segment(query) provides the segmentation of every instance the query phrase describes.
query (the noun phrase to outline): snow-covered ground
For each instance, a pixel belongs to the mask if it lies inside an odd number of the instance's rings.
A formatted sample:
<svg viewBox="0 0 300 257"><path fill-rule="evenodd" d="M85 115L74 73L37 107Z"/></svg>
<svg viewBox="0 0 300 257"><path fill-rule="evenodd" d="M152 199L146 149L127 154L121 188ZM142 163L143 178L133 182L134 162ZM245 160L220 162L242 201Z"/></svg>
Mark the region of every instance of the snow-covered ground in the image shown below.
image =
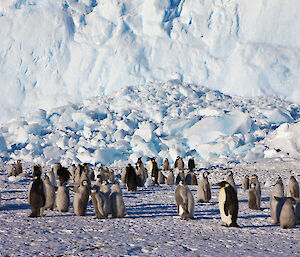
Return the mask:
<svg viewBox="0 0 300 257"><path fill-rule="evenodd" d="M1 165L1 173L0 177L2 192L2 205L0 213L0 247L2 256L147 256L255 256L298 256L300 252L300 227L285 230L274 224L270 216L269 197L276 178L280 175L286 188L291 172L300 181L300 173L298 172L299 162L277 162L273 160L250 165L246 164L232 165L235 181L238 186L239 212L238 223L242 228L227 228L222 226L218 209L218 186L212 186L212 198L209 204L195 203L195 220L182 221L177 214L174 193L176 186L161 185L153 187L139 188L136 193L130 193L122 186L123 195L128 215L121 219L114 219L96 220L92 204L88 206L87 217L76 217L71 204L70 212L64 214L53 211L47 211L45 217L33 219L28 217L30 210L27 197L27 190L31 179L22 177L8 179L7 175L10 165ZM251 175L255 173L259 176L262 187L262 202L260 211L248 209L247 192L241 189L242 180L245 174ZM226 177L226 170L216 168L210 170L211 174L209 178L211 184L218 182ZM24 164L24 172L31 172L33 164ZM189 186L196 200L197 186ZM122 168L114 168L118 179ZM198 178L203 173L197 169ZM44 171L50 167L43 167ZM71 193L71 202L74 197Z"/></svg>
<svg viewBox="0 0 300 257"><path fill-rule="evenodd" d="M277 96L299 103L300 95L300 54L299 19L300 4L298 0L291 0L284 2L277 0L257 0L253 1L225 0L122 0L118 1L104 0L1 0L0 4L0 89L0 123L38 108L48 109L88 98L96 95L107 94L126 86L144 84L150 82L163 82L173 79L179 79L184 82L204 85L231 95L248 96L268 95Z"/></svg>

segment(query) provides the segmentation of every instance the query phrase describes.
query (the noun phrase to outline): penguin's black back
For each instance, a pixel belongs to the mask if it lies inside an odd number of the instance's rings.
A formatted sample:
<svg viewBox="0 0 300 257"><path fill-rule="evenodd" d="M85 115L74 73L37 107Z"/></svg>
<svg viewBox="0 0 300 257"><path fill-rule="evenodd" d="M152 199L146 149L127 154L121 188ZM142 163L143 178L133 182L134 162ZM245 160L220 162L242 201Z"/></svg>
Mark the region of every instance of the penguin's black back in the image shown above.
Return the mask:
<svg viewBox="0 0 300 257"><path fill-rule="evenodd" d="M126 168L125 181L129 190L132 191L136 191L137 187L137 176L133 167L131 166L127 166Z"/></svg>
<svg viewBox="0 0 300 257"><path fill-rule="evenodd" d="M30 191L30 203L31 207L36 208L40 208L44 206L45 204L45 198L43 181L39 178L34 180Z"/></svg>
<svg viewBox="0 0 300 257"><path fill-rule="evenodd" d="M226 216L231 215L232 217L232 226L237 226L236 219L237 221L238 211L238 203L237 194L233 187L231 185L227 185L229 186L225 187L226 199L224 207L224 211Z"/></svg>

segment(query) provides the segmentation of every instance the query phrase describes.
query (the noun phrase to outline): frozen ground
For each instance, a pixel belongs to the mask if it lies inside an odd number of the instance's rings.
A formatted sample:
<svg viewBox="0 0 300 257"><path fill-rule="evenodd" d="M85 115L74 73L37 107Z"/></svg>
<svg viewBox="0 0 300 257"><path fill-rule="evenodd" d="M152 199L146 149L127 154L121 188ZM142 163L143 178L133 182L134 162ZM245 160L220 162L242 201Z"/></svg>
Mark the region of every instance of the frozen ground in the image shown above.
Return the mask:
<svg viewBox="0 0 300 257"><path fill-rule="evenodd" d="M98 220L94 219L93 205L89 204L86 217L75 217L72 206L69 213L63 214L47 211L45 217L33 219L28 217L30 210L27 200L27 188L30 182L29 178L20 178L15 181L9 180L6 173L8 169L8 165L1 165L1 181L2 203L0 214L0 247L2 256L85 256L89 255L98 256L144 256L148 255L157 256L242 256L296 256L300 254L300 225L293 229L284 230L277 225L272 224L269 207L269 198L273 184L278 175L282 176L285 188L291 171L300 181L299 162L277 162L273 160L250 164L232 164L235 181L238 186L239 212L238 223L242 228L226 228L222 226L218 210L217 198L219 189L212 185L212 201L207 204L195 203L195 220L181 221L177 215L174 194L175 186L162 185L158 187L141 188L135 193L129 193L122 187L128 214L124 219L114 219ZM247 192L243 191L240 187L244 174L258 174L262 187L262 205L260 211L249 210L247 204ZM211 170L210 180L211 184L221 180L225 178L225 170L219 168ZM26 173L30 171L32 164L25 164ZM190 186L195 198L196 196L196 186ZM121 169L115 169L117 175Z"/></svg>

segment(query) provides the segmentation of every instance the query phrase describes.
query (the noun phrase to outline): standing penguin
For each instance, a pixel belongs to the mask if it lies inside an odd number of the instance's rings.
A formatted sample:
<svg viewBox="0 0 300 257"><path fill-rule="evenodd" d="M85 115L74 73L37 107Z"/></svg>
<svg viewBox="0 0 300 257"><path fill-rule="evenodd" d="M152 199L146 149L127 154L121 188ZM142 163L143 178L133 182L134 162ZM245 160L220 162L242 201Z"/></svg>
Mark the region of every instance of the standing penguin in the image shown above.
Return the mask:
<svg viewBox="0 0 300 257"><path fill-rule="evenodd" d="M194 219L194 198L188 186L184 185L184 181L180 181L175 191L175 198L177 206L177 212L179 216L180 216L182 220L190 219Z"/></svg>
<svg viewBox="0 0 300 257"><path fill-rule="evenodd" d="M119 184L117 181L114 181L114 182L111 188L110 198L111 208L112 217L115 218L120 218L124 217L127 213L122 194Z"/></svg>
<svg viewBox="0 0 300 257"><path fill-rule="evenodd" d="M23 172L21 161L22 160L17 160L17 163L14 163L12 166L12 168L9 174L9 176L17 176Z"/></svg>
<svg viewBox="0 0 300 257"><path fill-rule="evenodd" d="M41 178L42 171L41 170L41 166L39 165L34 165L33 172L34 179L32 183L29 186L29 202L31 209L31 213L29 217L38 217L42 216L43 209L42 211L42 209L45 205L46 200L45 193L45 187L43 182Z"/></svg>
<svg viewBox="0 0 300 257"><path fill-rule="evenodd" d="M203 176L199 183L197 190L198 196L198 202L202 202L207 203L210 201L211 197L211 192L210 185L208 180L208 176L210 173L206 171L204 171L203 174Z"/></svg>
<svg viewBox="0 0 300 257"><path fill-rule="evenodd" d="M185 183L188 185L198 185L198 183L196 175L194 172L189 170L185 178Z"/></svg>
<svg viewBox="0 0 300 257"><path fill-rule="evenodd" d="M194 172L193 171L195 167L195 165L194 158L190 158L188 161L188 168L190 172Z"/></svg>
<svg viewBox="0 0 300 257"><path fill-rule="evenodd" d="M165 171L170 170L170 166L168 158L165 158L163 162L163 170Z"/></svg>
<svg viewBox="0 0 300 257"><path fill-rule="evenodd" d="M294 176L291 176L289 181L287 190L286 195L288 197L294 197L299 198L299 185Z"/></svg>
<svg viewBox="0 0 300 257"><path fill-rule="evenodd" d="M67 212L69 211L70 201L70 197L69 190L66 186L68 182L69 178L69 174L67 169L62 167L57 170L57 174L59 179L59 183L56 196L56 210L59 212Z"/></svg>
<svg viewBox="0 0 300 257"><path fill-rule="evenodd" d="M174 185L174 177L173 170L170 170L170 174L168 175L166 184L169 185Z"/></svg>
<svg viewBox="0 0 300 257"><path fill-rule="evenodd" d="M57 173L60 168L62 168L62 165L59 163L55 163L52 167L52 169L55 175L56 179L58 179L58 174Z"/></svg>
<svg viewBox="0 0 300 257"><path fill-rule="evenodd" d="M154 158L151 158L150 161L151 161L150 163L150 167L151 177L154 183L155 184L159 185L158 180L159 171L158 166Z"/></svg>
<svg viewBox="0 0 300 257"><path fill-rule="evenodd" d="M274 224L278 224L279 222L280 213L285 199L284 198L284 190L283 183L281 177L279 177L276 181L275 185L270 198L270 206L271 216L274 222Z"/></svg>
<svg viewBox="0 0 300 257"><path fill-rule="evenodd" d="M145 183L147 178L147 174L145 170L145 168L141 159L141 157L139 157L136 164L136 172L137 176L138 184L139 187L143 187Z"/></svg>
<svg viewBox="0 0 300 257"><path fill-rule="evenodd" d="M252 183L255 184L255 188L260 197L261 197L261 188L260 183L258 179L258 176L255 174L254 173L251 177L250 182L251 185Z"/></svg>
<svg viewBox="0 0 300 257"><path fill-rule="evenodd" d="M235 191L237 191L235 182L233 177L233 173L232 170L229 170L227 174L227 176L226 181L233 187Z"/></svg>
<svg viewBox="0 0 300 257"><path fill-rule="evenodd" d="M50 180L48 176L49 175L45 175L44 179L44 183L46 195L45 209L47 209L54 210L55 200L55 189Z"/></svg>
<svg viewBox="0 0 300 257"><path fill-rule="evenodd" d="M297 204L296 203L295 199L291 197L287 197L282 207L280 214L280 227L285 229L288 228L294 228L296 225L297 220L296 215L293 204Z"/></svg>
<svg viewBox="0 0 300 257"><path fill-rule="evenodd" d="M183 159L179 156L177 156L177 157L174 164L174 168L176 169L176 167L179 171L183 171L184 169L184 164Z"/></svg>
<svg viewBox="0 0 300 257"><path fill-rule="evenodd" d="M56 191L57 187L57 183L55 175L53 171L53 169L52 169L48 171L47 171L46 175L48 176L50 182L53 186L55 189Z"/></svg>
<svg viewBox="0 0 300 257"><path fill-rule="evenodd" d="M248 192L248 205L249 209L260 210L260 202L261 200L259 195L255 188L255 184L251 183L250 188Z"/></svg>
<svg viewBox="0 0 300 257"><path fill-rule="evenodd" d="M74 211L77 216L85 216L86 214L87 207L90 193L90 188L89 183L87 179L82 179L84 180L81 180L80 186L75 186L73 190L74 190L75 194L73 203Z"/></svg>
<svg viewBox="0 0 300 257"><path fill-rule="evenodd" d="M238 203L237 194L233 187L226 181L221 181L223 182L217 183L221 188L219 194L219 207L221 218L221 219L225 224L228 227L238 227L237 221L238 211Z"/></svg>
<svg viewBox="0 0 300 257"><path fill-rule="evenodd" d="M183 170L179 171L179 173L177 175L176 180L176 184L179 184L180 181L185 181L185 175Z"/></svg>
<svg viewBox="0 0 300 257"><path fill-rule="evenodd" d="M246 190L249 189L249 177L247 174L244 178L242 185L242 189Z"/></svg>
<svg viewBox="0 0 300 257"><path fill-rule="evenodd" d="M127 190L130 191L134 192L137 191L137 177L134 169L131 164L128 164L128 166L126 168L125 181L127 186Z"/></svg>
<svg viewBox="0 0 300 257"><path fill-rule="evenodd" d="M81 175L84 170L84 167L80 164L78 164L75 171L74 178L74 185L78 185L79 187L81 179Z"/></svg>
<svg viewBox="0 0 300 257"><path fill-rule="evenodd" d="M96 217L98 219L105 219L108 217L108 213L104 206L105 204L106 198L104 194L100 191L98 186L94 185L91 191L91 199L94 206Z"/></svg>
<svg viewBox="0 0 300 257"><path fill-rule="evenodd" d="M158 175L158 183L161 184L165 184L166 177L164 175L160 169L159 168Z"/></svg>

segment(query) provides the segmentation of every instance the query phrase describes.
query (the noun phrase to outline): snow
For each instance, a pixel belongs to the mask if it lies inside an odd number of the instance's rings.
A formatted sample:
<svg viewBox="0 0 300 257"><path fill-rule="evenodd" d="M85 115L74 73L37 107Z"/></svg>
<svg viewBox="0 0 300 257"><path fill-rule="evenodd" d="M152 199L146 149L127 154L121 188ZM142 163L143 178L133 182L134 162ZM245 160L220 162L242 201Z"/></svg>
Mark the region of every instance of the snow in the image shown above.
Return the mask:
<svg viewBox="0 0 300 257"><path fill-rule="evenodd" d="M121 186L128 215L120 219L109 218L104 220L96 220L92 204L89 203L86 216L80 217L76 216L73 209L74 194L71 190L71 206L68 213L60 213L48 210L44 212L45 216L41 218L28 218L30 207L27 200L27 192L30 178L20 176L14 180L7 178L7 171L10 165L1 165L1 173L0 177L2 192L2 202L0 214L0 243L2 255L19 256L46 255L83 256L112 256L147 256L151 255L170 256L229 256L253 255L266 256L295 256L300 254L299 242L300 234L299 224L295 229L283 229L274 224L270 216L269 200L277 175L281 176L286 190L291 170L297 170L300 162L287 162L265 161L257 164L231 165L237 187L239 203L239 213L237 221L241 228L226 228L222 226L218 205L218 196L220 188L212 184L226 178L226 169L214 168L210 170L209 180L212 188L212 200L208 203L199 203L195 201L195 220L181 221L177 213L174 194L176 186L170 186L164 185L141 188L135 193L127 192L124 185ZM241 185L244 175L257 173L262 189L262 197L261 210L249 210L248 205L248 192L241 189ZM30 173L33 165L25 163L23 167L26 173ZM189 186L196 201L197 186ZM121 168L113 168L120 179ZM198 180L203 171L196 169ZM43 166L43 171L48 170L51 166ZM299 182L300 176L298 171L295 176Z"/></svg>
<svg viewBox="0 0 300 257"><path fill-rule="evenodd" d="M0 66L1 74L0 78L1 92L0 99L1 123L31 113L40 108L48 111L55 107L81 101L99 95L108 95L126 86L145 84L152 82L165 82L171 79L176 79L182 82L203 85L227 94L248 97L270 95L298 103L300 98L299 83L300 56L299 47L299 1L293 0L283 4L280 0L268 0L252 2L242 1L185 0L180 1L160 0L142 1L78 0L32 1L8 0L0 3ZM159 109L152 112L160 119L162 113Z"/></svg>

